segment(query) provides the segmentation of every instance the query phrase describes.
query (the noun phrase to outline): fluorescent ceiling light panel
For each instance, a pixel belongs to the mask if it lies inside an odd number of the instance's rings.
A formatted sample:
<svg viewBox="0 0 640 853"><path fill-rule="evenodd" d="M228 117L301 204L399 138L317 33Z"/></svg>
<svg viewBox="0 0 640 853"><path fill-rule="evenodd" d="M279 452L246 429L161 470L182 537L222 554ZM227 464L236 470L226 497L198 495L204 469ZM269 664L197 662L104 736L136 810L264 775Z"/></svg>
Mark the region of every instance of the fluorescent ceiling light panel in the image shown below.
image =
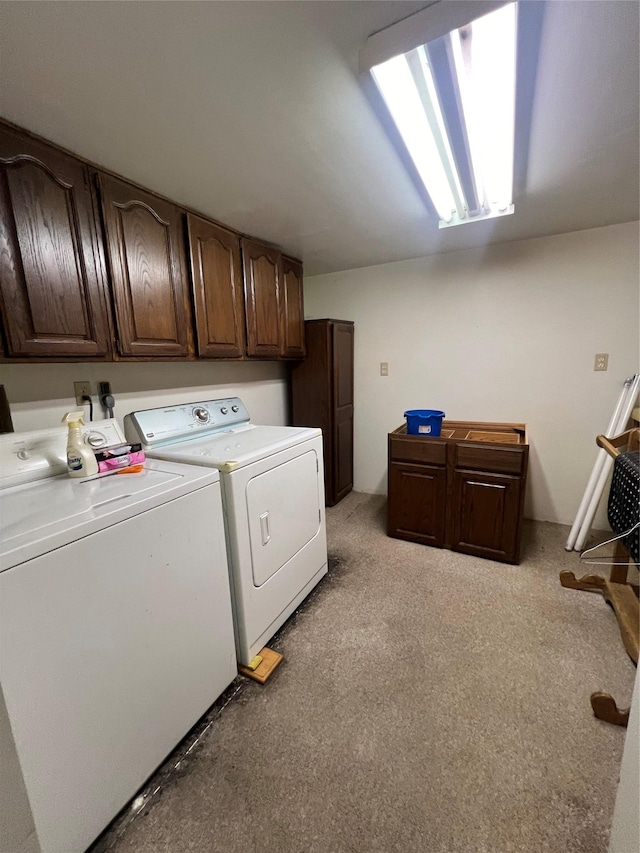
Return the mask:
<svg viewBox="0 0 640 853"><path fill-rule="evenodd" d="M447 173L453 162L444 130L443 120L438 108L431 110L431 117L425 110L407 59L408 53L394 58L372 69L373 75L419 173L441 218L449 222L457 206L452 184ZM443 134L446 147L442 151L438 144Z"/></svg>
<svg viewBox="0 0 640 853"><path fill-rule="evenodd" d="M449 88L456 92L456 98L444 98L442 85L430 59L429 43L370 68L371 72L422 180L440 217L440 228L513 213L513 181L516 69L516 3L510 3L443 37L449 67L438 71L449 75ZM468 160L475 192L464 193L459 175L459 160L464 157ZM447 128L456 122L462 127L466 150L456 149L448 137Z"/></svg>

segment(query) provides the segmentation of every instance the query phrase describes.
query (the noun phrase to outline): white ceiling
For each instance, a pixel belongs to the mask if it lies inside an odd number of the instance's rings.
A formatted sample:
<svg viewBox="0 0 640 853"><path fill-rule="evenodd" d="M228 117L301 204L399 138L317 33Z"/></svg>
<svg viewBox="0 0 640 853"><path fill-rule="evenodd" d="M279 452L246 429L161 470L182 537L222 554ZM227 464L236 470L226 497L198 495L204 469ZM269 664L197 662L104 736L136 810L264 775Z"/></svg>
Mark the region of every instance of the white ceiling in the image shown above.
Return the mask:
<svg viewBox="0 0 640 853"><path fill-rule="evenodd" d="M0 2L0 114L100 164L244 232L275 243L304 260L306 274L335 271L491 243L566 232L638 219L639 8L637 0L551 0L536 8L543 11L537 75L533 81L531 124L521 143L514 216L441 230L386 136L358 77L358 51L369 35L429 5L426 1L369 2L298 0L291 2L143 2Z"/></svg>

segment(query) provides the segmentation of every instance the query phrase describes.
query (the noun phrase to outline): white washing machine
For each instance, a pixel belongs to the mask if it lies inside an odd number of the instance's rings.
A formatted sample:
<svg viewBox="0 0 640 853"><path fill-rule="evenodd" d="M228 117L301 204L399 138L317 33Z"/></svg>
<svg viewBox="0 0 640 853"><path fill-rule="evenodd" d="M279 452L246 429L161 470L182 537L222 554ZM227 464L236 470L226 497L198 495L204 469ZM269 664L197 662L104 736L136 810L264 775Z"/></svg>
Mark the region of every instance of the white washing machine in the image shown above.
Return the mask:
<svg viewBox="0 0 640 853"><path fill-rule="evenodd" d="M148 459L141 474L111 474L97 479L72 479L65 474L66 427L49 430L0 436L0 514L0 739L6 771L0 803L0 824L4 850L52 853L80 853L95 839L235 677L237 670L219 478L217 470ZM114 420L89 424L84 430L93 445L122 443L124 437Z"/></svg>
<svg viewBox="0 0 640 853"><path fill-rule="evenodd" d="M262 426L251 424L248 412L240 399L235 397L135 412L124 417L125 432L129 441L141 442L149 456L185 463L209 466L220 470L237 643L238 662L246 664L257 654L327 572L327 562L322 437L321 430L314 428Z"/></svg>

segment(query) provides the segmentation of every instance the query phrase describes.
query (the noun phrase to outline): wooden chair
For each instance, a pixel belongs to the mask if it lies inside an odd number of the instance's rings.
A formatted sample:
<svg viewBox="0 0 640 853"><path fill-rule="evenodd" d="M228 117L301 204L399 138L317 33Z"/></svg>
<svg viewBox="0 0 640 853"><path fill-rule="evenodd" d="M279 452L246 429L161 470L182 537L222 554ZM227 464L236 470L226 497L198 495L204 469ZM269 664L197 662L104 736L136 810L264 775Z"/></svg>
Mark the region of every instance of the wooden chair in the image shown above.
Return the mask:
<svg viewBox="0 0 640 853"><path fill-rule="evenodd" d="M617 619L623 644L630 658L637 666L640 646L640 612L638 583L628 582L628 573L630 556L625 545L621 539L615 541L615 550L611 559L609 579L593 574L589 574L577 579L573 572L565 571L560 573L560 582L563 587L573 589L600 592L613 609ZM628 723L629 709L619 709L613 697L609 693L596 692L591 695L591 704L595 716L608 722L624 726ZM612 439L599 434L596 440L598 445L603 448L614 458L623 453L640 449L640 428L633 428Z"/></svg>

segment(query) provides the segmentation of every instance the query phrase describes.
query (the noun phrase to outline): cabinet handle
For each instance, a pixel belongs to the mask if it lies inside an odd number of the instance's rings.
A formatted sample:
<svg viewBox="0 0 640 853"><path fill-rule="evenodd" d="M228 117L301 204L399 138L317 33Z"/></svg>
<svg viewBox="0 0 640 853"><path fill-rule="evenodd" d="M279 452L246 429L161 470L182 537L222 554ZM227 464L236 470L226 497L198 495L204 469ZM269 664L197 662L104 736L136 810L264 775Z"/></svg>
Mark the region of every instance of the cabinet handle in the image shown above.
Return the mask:
<svg viewBox="0 0 640 853"><path fill-rule="evenodd" d="M473 485L486 487L505 490L505 484L493 484L484 482L468 480L468 485Z"/></svg>
<svg viewBox="0 0 640 853"><path fill-rule="evenodd" d="M266 546L270 540L269 521L269 513L265 511L260 517L260 525L261 529L262 541L263 546Z"/></svg>

